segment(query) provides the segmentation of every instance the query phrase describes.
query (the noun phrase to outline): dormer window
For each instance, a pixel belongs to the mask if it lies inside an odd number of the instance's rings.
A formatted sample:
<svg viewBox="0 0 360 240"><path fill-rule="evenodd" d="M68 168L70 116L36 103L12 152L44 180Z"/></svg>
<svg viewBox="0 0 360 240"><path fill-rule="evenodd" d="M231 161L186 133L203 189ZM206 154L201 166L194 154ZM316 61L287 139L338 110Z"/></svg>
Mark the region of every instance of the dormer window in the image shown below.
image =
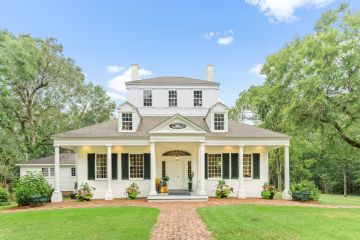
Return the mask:
<svg viewBox="0 0 360 240"><path fill-rule="evenodd" d="M175 90L170 90L168 93L169 108L170 107L176 107L177 105L177 91Z"/></svg>
<svg viewBox="0 0 360 240"><path fill-rule="evenodd" d="M224 130L225 128L225 118L224 113L214 113L214 130Z"/></svg>
<svg viewBox="0 0 360 240"><path fill-rule="evenodd" d="M133 124L133 122L132 113L122 113L122 130L130 130L128 131L132 130Z"/></svg>
<svg viewBox="0 0 360 240"><path fill-rule="evenodd" d="M202 91L198 90L195 90L194 93L194 104L195 108L197 106L202 106Z"/></svg>
<svg viewBox="0 0 360 240"><path fill-rule="evenodd" d="M152 91L150 90L144 90L143 93L143 105L146 106L152 106Z"/></svg>

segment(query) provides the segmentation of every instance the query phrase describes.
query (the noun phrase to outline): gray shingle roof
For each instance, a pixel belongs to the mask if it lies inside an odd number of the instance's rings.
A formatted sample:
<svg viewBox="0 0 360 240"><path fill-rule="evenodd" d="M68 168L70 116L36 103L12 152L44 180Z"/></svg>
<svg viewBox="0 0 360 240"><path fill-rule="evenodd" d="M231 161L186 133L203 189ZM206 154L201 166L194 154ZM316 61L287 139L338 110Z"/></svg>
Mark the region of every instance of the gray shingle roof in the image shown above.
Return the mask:
<svg viewBox="0 0 360 240"><path fill-rule="evenodd" d="M219 86L219 83L212 81L203 80L191 78L181 77L157 77L153 78L149 78L147 79L130 81L125 83L127 85L174 85L178 86L187 85L185 86L193 85L214 86Z"/></svg>
<svg viewBox="0 0 360 240"><path fill-rule="evenodd" d="M30 160L22 164L30 165L37 164L54 164L54 155L49 155L51 156L48 156L36 159ZM59 156L60 160L60 164L75 164L76 154L72 153L61 153Z"/></svg>
<svg viewBox="0 0 360 240"><path fill-rule="evenodd" d="M105 122L82 128L62 133L55 135L55 137L99 137L148 137L147 132L157 126L171 117L167 116L143 116L139 126L136 132L118 132L118 120L110 120ZM289 137L287 135L269 130L254 126L237 122L238 121L229 120L229 132L211 132L206 122L203 117L193 116L186 116L186 118L203 129L207 132L206 136L217 137L229 137L252 138L264 138L269 137L280 138Z"/></svg>

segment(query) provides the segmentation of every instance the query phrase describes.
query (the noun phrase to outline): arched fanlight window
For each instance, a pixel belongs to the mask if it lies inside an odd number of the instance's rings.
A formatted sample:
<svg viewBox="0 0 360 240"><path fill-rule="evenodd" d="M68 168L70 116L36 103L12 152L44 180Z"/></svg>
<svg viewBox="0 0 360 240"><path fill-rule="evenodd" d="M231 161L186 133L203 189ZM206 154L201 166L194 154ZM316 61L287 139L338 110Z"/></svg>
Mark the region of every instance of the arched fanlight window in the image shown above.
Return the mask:
<svg viewBox="0 0 360 240"><path fill-rule="evenodd" d="M168 151L162 154L162 156L191 156L191 154L185 151L177 150L170 150L172 151Z"/></svg>

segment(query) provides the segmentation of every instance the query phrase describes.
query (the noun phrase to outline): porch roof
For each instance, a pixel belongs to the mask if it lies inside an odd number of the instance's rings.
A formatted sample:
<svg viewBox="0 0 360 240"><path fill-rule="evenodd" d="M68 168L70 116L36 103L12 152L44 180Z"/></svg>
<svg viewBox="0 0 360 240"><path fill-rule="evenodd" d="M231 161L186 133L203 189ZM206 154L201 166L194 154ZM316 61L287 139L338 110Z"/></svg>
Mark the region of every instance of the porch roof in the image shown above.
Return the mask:
<svg viewBox="0 0 360 240"><path fill-rule="evenodd" d="M173 116L143 116L138 128L136 132L118 132L118 119L110 120L105 122L74 130L57 134L53 137L58 138L87 138L85 137L93 138L100 137L98 138L115 137L149 137L148 131L159 125ZM211 132L204 118L200 116L186 116L185 118L206 131L205 136L214 137L228 137L251 138L289 138L289 136L284 134L265 129L255 126L237 122L229 119L228 126L228 132Z"/></svg>

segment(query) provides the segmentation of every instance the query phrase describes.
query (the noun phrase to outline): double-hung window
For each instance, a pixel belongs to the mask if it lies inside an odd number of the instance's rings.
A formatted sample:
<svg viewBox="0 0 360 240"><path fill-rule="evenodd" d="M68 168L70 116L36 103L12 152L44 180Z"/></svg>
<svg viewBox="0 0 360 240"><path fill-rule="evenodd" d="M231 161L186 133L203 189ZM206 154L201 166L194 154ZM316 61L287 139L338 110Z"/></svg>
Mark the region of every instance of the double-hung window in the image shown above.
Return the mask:
<svg viewBox="0 0 360 240"><path fill-rule="evenodd" d="M168 93L169 108L170 107L176 107L177 105L177 91L175 90L170 90Z"/></svg>
<svg viewBox="0 0 360 240"><path fill-rule="evenodd" d="M144 155L142 154L130 154L129 168L130 174L130 179L142 179L144 176Z"/></svg>
<svg viewBox="0 0 360 240"><path fill-rule="evenodd" d="M71 176L74 177L76 176L76 169L77 168L73 167L71 169Z"/></svg>
<svg viewBox="0 0 360 240"><path fill-rule="evenodd" d="M107 177L107 155L105 154L96 154L96 179L106 179Z"/></svg>
<svg viewBox="0 0 360 240"><path fill-rule="evenodd" d="M143 105L146 106L152 106L152 91L150 90L144 90L143 93Z"/></svg>
<svg viewBox="0 0 360 240"><path fill-rule="evenodd" d="M251 178L252 176L252 155L250 154L244 154L243 157L243 177L247 178Z"/></svg>
<svg viewBox="0 0 360 240"><path fill-rule="evenodd" d="M54 168L49 168L50 173L50 177L54 177L55 176L55 172Z"/></svg>
<svg viewBox="0 0 360 240"><path fill-rule="evenodd" d="M44 177L48 177L49 175L49 169L47 168L42 168L42 174Z"/></svg>
<svg viewBox="0 0 360 240"><path fill-rule="evenodd" d="M132 124L133 122L132 113L122 113L122 130L132 130L133 125Z"/></svg>
<svg viewBox="0 0 360 240"><path fill-rule="evenodd" d="M214 130L224 130L225 128L225 120L224 113L215 113L214 116Z"/></svg>
<svg viewBox="0 0 360 240"><path fill-rule="evenodd" d="M202 91L200 90L195 90L194 93L194 104L195 108L197 106L202 106Z"/></svg>
<svg viewBox="0 0 360 240"><path fill-rule="evenodd" d="M221 154L208 154L208 177L211 178L221 178L221 171L222 163Z"/></svg>

